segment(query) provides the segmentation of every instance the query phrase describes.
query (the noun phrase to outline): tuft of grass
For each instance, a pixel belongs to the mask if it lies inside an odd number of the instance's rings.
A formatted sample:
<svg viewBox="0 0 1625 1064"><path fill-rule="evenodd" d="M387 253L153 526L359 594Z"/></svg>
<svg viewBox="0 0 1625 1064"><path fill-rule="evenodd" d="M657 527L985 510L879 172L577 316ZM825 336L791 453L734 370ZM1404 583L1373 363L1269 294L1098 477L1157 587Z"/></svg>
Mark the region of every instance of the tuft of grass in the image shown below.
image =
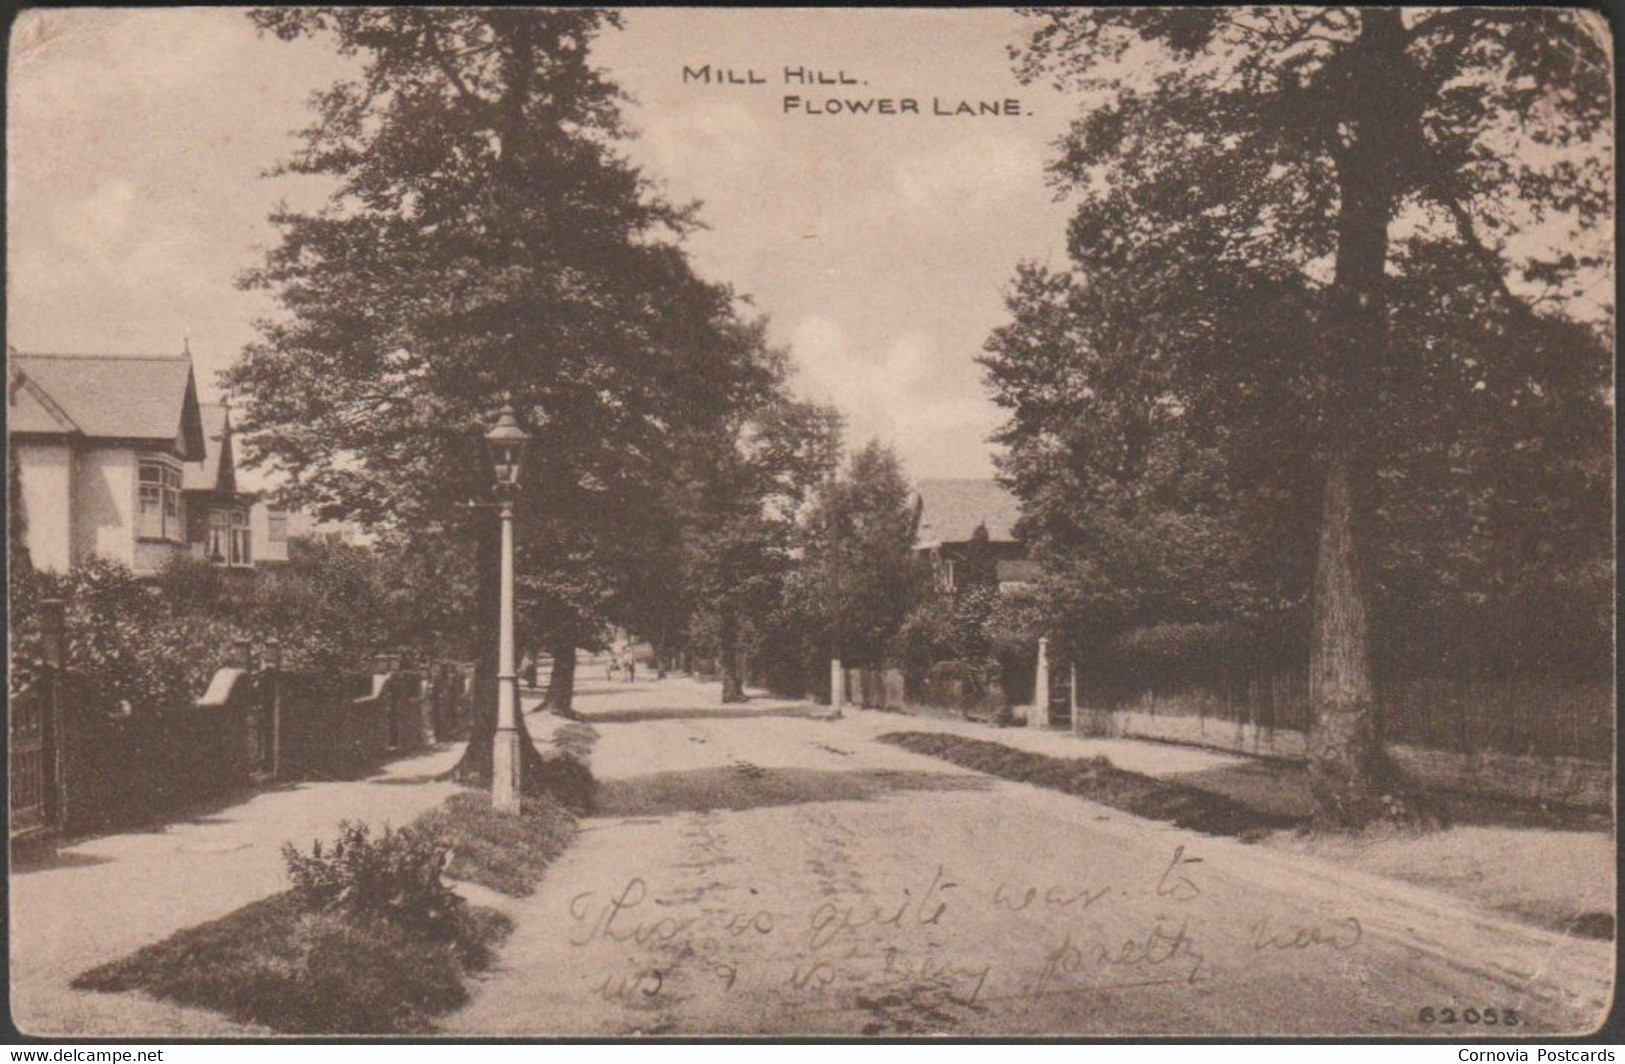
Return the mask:
<svg viewBox="0 0 1625 1064"><path fill-rule="evenodd" d="M587 763L583 759L566 752L548 751L532 762L527 756L524 783L525 800L540 799L551 800L578 815L591 814L596 798L596 782Z"/></svg>
<svg viewBox="0 0 1625 1064"><path fill-rule="evenodd" d="M552 736L553 745L561 752L580 761L588 760L591 752L599 737L597 730L590 724L580 721L571 721L557 727Z"/></svg>
<svg viewBox="0 0 1625 1064"><path fill-rule="evenodd" d="M176 1003L216 1010L238 1021L296 1034L395 1034L430 1030L434 1018L467 1003L464 974L489 966L497 944L512 930L511 920L492 908L467 909L454 932L435 940L386 920L355 921L337 912L310 911L288 891L251 904L221 918L178 932L123 959L89 970L71 981L74 988L108 992L142 991Z"/></svg>
<svg viewBox="0 0 1625 1064"><path fill-rule="evenodd" d="M548 866L565 850L576 834L576 817L560 803L547 796L526 796L522 815L508 816L492 811L489 794L471 791L454 795L442 805L420 816L413 827L433 833L452 852L447 872L452 878L485 886L507 895L519 897L531 894Z"/></svg>
<svg viewBox="0 0 1625 1064"><path fill-rule="evenodd" d="M1186 785L1120 769L1104 757L1061 759L1017 749L999 743L943 733L896 732L880 735L878 740L980 772L1067 793L1139 816L1211 834L1233 836L1252 842L1269 830L1295 825L1296 819L1256 810L1226 797Z"/></svg>

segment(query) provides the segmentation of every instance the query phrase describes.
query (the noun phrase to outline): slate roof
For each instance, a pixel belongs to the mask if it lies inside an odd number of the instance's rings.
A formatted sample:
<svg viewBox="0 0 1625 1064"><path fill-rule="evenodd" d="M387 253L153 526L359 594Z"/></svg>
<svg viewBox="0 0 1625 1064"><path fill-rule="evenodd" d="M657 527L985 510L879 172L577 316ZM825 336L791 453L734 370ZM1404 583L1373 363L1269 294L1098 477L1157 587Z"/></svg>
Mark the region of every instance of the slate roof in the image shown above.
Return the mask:
<svg viewBox="0 0 1625 1064"><path fill-rule="evenodd" d="M199 406L203 430L205 453L201 461L187 463L183 471L183 488L189 490L220 491L235 491L234 471L228 462L223 470L222 461L231 452L227 438L230 433L229 408L222 404L210 403Z"/></svg>
<svg viewBox="0 0 1625 1064"><path fill-rule="evenodd" d="M1019 504L1015 497L991 479L936 479L918 481L917 493L921 508L916 545L923 547L944 543L968 542L978 524L986 524L990 541L1014 542L1013 528L1020 515Z"/></svg>
<svg viewBox="0 0 1625 1064"><path fill-rule="evenodd" d="M7 416L8 432L17 433L55 434L76 433L81 430L39 385L29 379L15 367L8 365L7 374L8 397Z"/></svg>
<svg viewBox="0 0 1625 1064"><path fill-rule="evenodd" d="M182 439L184 457L191 461L203 457L204 441L190 356L132 356L32 354L8 353L8 372L17 373L47 397L50 404L87 437L167 442ZM46 428L35 413L28 413L28 425L8 422L9 431L71 431L60 427ZM24 413L20 406L7 412Z"/></svg>

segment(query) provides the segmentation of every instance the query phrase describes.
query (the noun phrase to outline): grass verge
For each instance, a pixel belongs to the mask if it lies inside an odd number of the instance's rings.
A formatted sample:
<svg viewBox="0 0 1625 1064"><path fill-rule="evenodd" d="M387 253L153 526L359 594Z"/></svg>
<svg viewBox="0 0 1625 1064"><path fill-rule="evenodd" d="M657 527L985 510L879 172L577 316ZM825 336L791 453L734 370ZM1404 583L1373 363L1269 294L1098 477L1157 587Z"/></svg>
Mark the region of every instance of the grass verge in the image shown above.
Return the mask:
<svg viewBox="0 0 1625 1064"><path fill-rule="evenodd" d="M1271 830L1297 825L1298 819L1255 809L1209 791L1120 769L1103 757L1062 759L1020 750L999 743L943 733L896 732L880 735L878 740L994 776L1056 790L1128 812L1136 816L1173 823L1183 828L1255 841Z"/></svg>
<svg viewBox="0 0 1625 1064"><path fill-rule="evenodd" d="M220 1012L237 1021L292 1034L402 1034L432 1030L435 1019L468 1002L467 975L487 968L513 925L506 915L489 907L463 906L449 931L435 936L382 919L360 919L342 912L310 909L290 890L243 907L219 919L184 930L121 959L89 970L72 980L73 988L107 992L143 991L161 999ZM511 818L492 812L487 793L464 791L418 819L411 827L432 832L450 849L449 876L513 895L527 895L575 835L575 814L550 796L527 796L525 814Z"/></svg>
<svg viewBox="0 0 1625 1064"><path fill-rule="evenodd" d="M517 898L531 894L548 866L566 849L576 832L576 817L559 803L545 797L526 797L524 815L512 817L493 812L488 793L472 791L453 795L444 804L422 815L412 826L435 832L452 849L447 874L455 879L478 884Z"/></svg>
<svg viewBox="0 0 1625 1064"><path fill-rule="evenodd" d="M1615 849L1612 834L1600 831L1572 831L1498 826L1458 825L1431 832L1378 823L1363 831L1350 833L1276 832L1265 841L1269 847L1347 866L1368 873L1415 883L1565 934L1605 940L1614 937Z"/></svg>
<svg viewBox="0 0 1625 1064"><path fill-rule="evenodd" d="M182 931L122 959L87 971L72 981L73 988L110 992L142 990L159 998L221 1012L235 1020L298 1034L393 1034L425 1030L439 1016L467 1003L464 974L486 967L512 925L505 915L488 908L469 908L455 937L433 942L384 920L358 923L336 913L307 911L289 891L252 903L221 918Z"/></svg>

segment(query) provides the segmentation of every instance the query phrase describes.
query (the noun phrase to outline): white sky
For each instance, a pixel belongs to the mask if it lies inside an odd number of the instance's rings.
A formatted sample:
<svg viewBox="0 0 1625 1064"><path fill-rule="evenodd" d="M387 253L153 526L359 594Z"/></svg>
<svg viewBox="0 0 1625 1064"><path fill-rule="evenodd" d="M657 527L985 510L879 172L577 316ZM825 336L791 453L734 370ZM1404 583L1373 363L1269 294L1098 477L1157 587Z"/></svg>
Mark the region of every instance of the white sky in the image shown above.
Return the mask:
<svg viewBox="0 0 1625 1064"><path fill-rule="evenodd" d="M835 401L848 416L852 444L875 435L896 445L912 477L991 475L987 436L1001 417L986 397L974 358L1003 313L1001 291L1019 258L1035 257L1063 265L1064 206L1052 202L1042 167L1076 105L1048 90L1019 87L1003 51L1020 33L1020 19L1008 11L745 11L633 8L595 50L600 61L637 100L627 115L643 136L628 149L674 200L702 199L708 229L689 241L701 274L732 283L772 317L774 338L796 350L803 394ZM275 238L265 218L279 200L310 204L321 191L307 179L260 176L293 147L292 132L307 123L306 98L345 69L327 43L260 39L240 10L166 10L30 12L17 22L11 49L8 281L8 338L21 351L170 352L189 336L203 391L253 336L252 321L274 309L263 295L239 292L233 281ZM1020 98L1027 114L976 118L785 115L784 94L910 97L946 100ZM840 70L869 84L824 90L782 84L785 65ZM705 64L765 75L769 85L683 85L682 67Z"/></svg>

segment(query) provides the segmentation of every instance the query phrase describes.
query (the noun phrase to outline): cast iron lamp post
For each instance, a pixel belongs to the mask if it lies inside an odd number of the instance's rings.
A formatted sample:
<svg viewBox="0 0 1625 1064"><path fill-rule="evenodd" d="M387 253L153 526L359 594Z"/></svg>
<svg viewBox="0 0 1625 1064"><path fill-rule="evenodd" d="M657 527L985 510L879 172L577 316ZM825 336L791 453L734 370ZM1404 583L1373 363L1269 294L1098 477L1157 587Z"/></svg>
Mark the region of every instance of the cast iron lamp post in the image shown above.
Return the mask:
<svg viewBox="0 0 1625 1064"><path fill-rule="evenodd" d="M518 685L514 648L514 497L519 489L521 464L529 437L520 426L511 403L505 404L494 427L486 434L499 502L501 526L500 610L497 685L498 702L496 729L493 742L492 785L492 805L498 812L519 813L521 802L521 762Z"/></svg>

